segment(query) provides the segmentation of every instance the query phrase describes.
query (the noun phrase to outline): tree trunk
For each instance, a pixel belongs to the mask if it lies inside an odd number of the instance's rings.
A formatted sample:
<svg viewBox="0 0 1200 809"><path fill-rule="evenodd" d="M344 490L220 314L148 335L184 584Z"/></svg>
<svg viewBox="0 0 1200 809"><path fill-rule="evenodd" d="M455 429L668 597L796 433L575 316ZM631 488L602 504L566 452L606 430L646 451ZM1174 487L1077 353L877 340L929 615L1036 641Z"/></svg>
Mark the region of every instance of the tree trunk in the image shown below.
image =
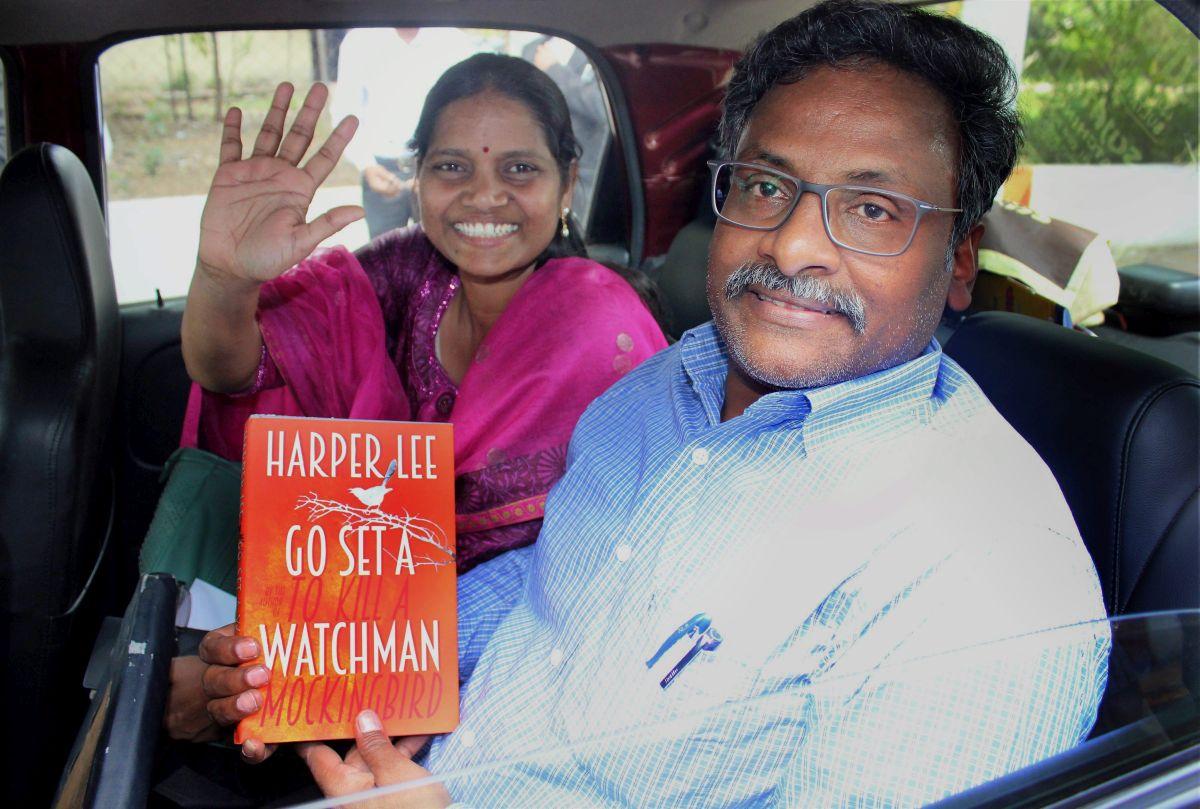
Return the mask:
<svg viewBox="0 0 1200 809"><path fill-rule="evenodd" d="M172 123L178 123L178 113L174 87L173 86L173 75L174 71L169 43L169 37L163 36L162 38L166 60L167 70L167 89L172 118Z"/></svg>
<svg viewBox="0 0 1200 809"><path fill-rule="evenodd" d="M237 95L236 86L236 73L241 57L239 53L238 33L234 32L230 38L229 42L231 46L229 58L229 69L225 77L225 87L227 95L231 98L236 99Z"/></svg>
<svg viewBox="0 0 1200 809"><path fill-rule="evenodd" d="M217 36L215 32L210 32L210 36L212 45L212 53L213 75L215 95L214 98L214 120L220 122L223 118L223 110L224 104L218 48Z"/></svg>
<svg viewBox="0 0 1200 809"><path fill-rule="evenodd" d="M312 73L313 81L328 81L327 58L324 36L324 31L314 29L310 34L310 42Z"/></svg>
<svg viewBox="0 0 1200 809"><path fill-rule="evenodd" d="M192 103L192 97L190 87L190 78L186 56L186 49L183 35L177 35L179 50L182 66L183 87L186 101L187 116L189 121L195 121Z"/></svg>

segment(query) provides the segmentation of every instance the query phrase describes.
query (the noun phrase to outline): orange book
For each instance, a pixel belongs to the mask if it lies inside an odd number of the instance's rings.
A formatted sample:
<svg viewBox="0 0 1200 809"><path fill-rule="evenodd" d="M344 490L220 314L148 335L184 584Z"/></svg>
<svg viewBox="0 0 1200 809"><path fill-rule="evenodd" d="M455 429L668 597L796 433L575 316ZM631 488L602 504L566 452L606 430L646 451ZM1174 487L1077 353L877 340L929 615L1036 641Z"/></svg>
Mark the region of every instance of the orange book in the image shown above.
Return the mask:
<svg viewBox="0 0 1200 809"><path fill-rule="evenodd" d="M238 725L235 741L253 737L270 743L353 737L357 712L370 707L380 716L388 735L441 733L454 729L458 721L458 696L453 439L450 424L252 416L247 424L243 465L237 632L259 640L271 679L263 689L264 708Z"/></svg>

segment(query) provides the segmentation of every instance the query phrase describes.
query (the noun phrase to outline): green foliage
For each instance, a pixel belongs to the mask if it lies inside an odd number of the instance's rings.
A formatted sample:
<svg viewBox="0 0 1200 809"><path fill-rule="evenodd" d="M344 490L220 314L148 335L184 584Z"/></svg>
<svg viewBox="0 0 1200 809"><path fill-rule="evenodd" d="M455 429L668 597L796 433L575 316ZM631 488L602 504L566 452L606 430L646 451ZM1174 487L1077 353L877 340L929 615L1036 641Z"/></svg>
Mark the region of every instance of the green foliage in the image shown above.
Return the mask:
<svg viewBox="0 0 1200 809"><path fill-rule="evenodd" d="M151 177L156 175L164 160L164 154L162 149L157 146L148 146L143 149L142 154L142 167L146 175Z"/></svg>
<svg viewBox="0 0 1200 809"><path fill-rule="evenodd" d="M1032 5L1019 104L1026 127L1027 145L1024 160L1031 163L1119 164L1124 163L1189 163L1196 162L1200 56L1195 38L1163 8L1148 0L1036 0Z"/></svg>
<svg viewBox="0 0 1200 809"><path fill-rule="evenodd" d="M209 34L200 32L196 33L190 33L186 35L187 40L191 47L198 51L202 56L209 56Z"/></svg>
<svg viewBox="0 0 1200 809"><path fill-rule="evenodd" d="M145 121L147 130L151 136L161 139L166 137L168 133L169 112L159 100L155 99L149 103L145 116Z"/></svg>
<svg viewBox="0 0 1200 809"><path fill-rule="evenodd" d="M168 77L167 89L173 91L182 92L188 84L188 80L179 68L176 68L176 71Z"/></svg>

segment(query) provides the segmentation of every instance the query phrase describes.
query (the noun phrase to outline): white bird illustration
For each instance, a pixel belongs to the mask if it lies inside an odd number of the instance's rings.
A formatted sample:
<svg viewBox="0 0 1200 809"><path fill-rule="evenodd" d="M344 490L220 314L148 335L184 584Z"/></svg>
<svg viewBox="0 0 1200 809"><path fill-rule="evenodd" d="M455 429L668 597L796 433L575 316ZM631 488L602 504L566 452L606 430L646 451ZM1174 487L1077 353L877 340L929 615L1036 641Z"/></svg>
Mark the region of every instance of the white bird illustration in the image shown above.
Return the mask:
<svg viewBox="0 0 1200 809"><path fill-rule="evenodd" d="M378 510L386 494L393 490L386 485L394 475L397 469L397 461L393 458L388 467L384 479L380 485L368 488L352 487L348 491L352 494L364 505Z"/></svg>

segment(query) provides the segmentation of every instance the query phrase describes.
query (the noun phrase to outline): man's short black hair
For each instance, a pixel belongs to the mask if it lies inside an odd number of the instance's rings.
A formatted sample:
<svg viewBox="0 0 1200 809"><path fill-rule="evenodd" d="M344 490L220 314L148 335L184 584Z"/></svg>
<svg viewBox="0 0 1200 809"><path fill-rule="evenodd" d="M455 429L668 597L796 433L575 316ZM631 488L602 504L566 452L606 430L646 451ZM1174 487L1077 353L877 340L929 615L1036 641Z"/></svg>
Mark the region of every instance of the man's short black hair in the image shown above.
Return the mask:
<svg viewBox="0 0 1200 809"><path fill-rule="evenodd" d="M944 97L959 128L957 179L957 206L965 210L956 217L950 246L956 245L990 208L996 192L1012 170L1022 138L1015 110L1017 79L1003 49L989 37L952 18L936 15L903 4L870 0L828 0L763 33L737 63L727 91L719 133L721 147L727 158L732 159L739 139L757 103L775 85L797 82L813 68L824 66L850 68L883 63L922 78Z"/></svg>

